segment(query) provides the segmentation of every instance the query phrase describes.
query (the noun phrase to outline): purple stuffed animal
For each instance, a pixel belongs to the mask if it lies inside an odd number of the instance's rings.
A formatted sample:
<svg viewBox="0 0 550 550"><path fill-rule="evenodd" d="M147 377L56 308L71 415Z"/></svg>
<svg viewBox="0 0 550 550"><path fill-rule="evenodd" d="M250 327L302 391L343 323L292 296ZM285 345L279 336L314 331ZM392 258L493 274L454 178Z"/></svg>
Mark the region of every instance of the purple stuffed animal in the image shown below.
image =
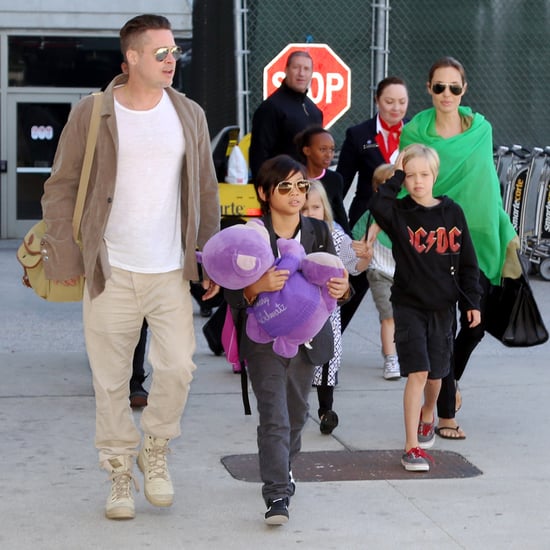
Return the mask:
<svg viewBox="0 0 550 550"><path fill-rule="evenodd" d="M338 256L323 252L306 255L302 245L294 239L277 239L280 257L274 261L267 231L258 219L244 225L231 227L221 231L209 240L202 253L202 262L209 276L220 285L232 289L243 288L256 281L274 264L280 269L290 270L290 277L281 291L260 293L254 305L248 309L246 332L250 339L259 343L273 342L274 352L289 359L297 354L299 345L306 344L319 332L336 306L336 300L329 295L326 284L331 277L343 277L345 269Z"/></svg>

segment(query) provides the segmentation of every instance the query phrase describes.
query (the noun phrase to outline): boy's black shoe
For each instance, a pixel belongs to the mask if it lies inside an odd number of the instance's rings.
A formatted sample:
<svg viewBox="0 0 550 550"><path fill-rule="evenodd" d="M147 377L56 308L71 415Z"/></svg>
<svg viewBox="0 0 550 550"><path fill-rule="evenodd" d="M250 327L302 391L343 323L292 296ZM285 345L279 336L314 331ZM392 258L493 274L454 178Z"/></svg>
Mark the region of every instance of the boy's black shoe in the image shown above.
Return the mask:
<svg viewBox="0 0 550 550"><path fill-rule="evenodd" d="M141 383L136 383L130 382L130 393L129 397L130 401L130 406L133 408L142 408L147 406L148 398L148 393L143 387Z"/></svg>
<svg viewBox="0 0 550 550"><path fill-rule="evenodd" d="M321 416L320 421L320 429L321 433L327 435L331 434L333 430L337 427L339 422L338 415L333 410L328 410Z"/></svg>
<svg viewBox="0 0 550 550"><path fill-rule="evenodd" d="M208 318L212 316L212 308L207 306L203 304L201 304L200 307L200 313L201 317Z"/></svg>
<svg viewBox="0 0 550 550"><path fill-rule="evenodd" d="M221 335L217 334L208 322L203 325L202 330L206 340L210 349L216 356L220 356L224 351L221 341Z"/></svg>
<svg viewBox="0 0 550 550"><path fill-rule="evenodd" d="M285 498L280 498L268 501L268 508L265 514L265 520L268 525L283 525L288 521L289 517L288 506L289 500L286 496Z"/></svg>

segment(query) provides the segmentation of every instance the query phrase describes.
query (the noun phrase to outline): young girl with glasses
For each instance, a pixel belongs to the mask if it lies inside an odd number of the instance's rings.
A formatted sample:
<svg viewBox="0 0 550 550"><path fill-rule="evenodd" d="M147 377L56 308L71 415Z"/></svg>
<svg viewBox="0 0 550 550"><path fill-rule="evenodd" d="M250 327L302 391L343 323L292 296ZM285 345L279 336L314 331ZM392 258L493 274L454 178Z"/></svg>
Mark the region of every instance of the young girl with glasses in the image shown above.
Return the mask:
<svg viewBox="0 0 550 550"><path fill-rule="evenodd" d="M291 473L292 463L301 448L301 433L308 416L308 397L311 390L314 366L328 361L333 355L332 329L328 320L319 333L306 345L301 345L296 356L289 359L275 353L271 343L262 344L251 341L243 330L239 344L240 359L247 361L247 367L259 414L258 441L260 472L263 483L262 492L267 508L264 521L271 525L281 525L288 520L288 503L295 490L295 484ZM309 188L305 167L287 155L279 155L263 163L255 180L256 193L262 209L262 219L269 234L274 255L278 257L277 238L296 239L302 244L306 253L321 251L336 254L328 225L321 221L304 217L301 213ZM256 282L240 290L226 292L226 298L235 315L246 316L246 309L253 304L260 293L282 290L289 276L289 271L272 267ZM330 295L338 300L344 299L350 294L347 272L344 277L333 278L326 284ZM247 320L241 317L243 327Z"/></svg>
<svg viewBox="0 0 550 550"><path fill-rule="evenodd" d="M365 240L354 243L339 224L334 220L328 196L323 185L320 181L311 181L309 190L302 214L309 217L325 221L331 230L336 251L350 275L357 275L365 270L368 266L371 256ZM334 389L338 381L338 372L340 367L342 354L342 342L340 308L336 308L332 313L330 319L333 332L334 344L334 354L329 362L315 367L313 383L317 390L318 401L319 405L318 412L321 433L328 435L337 427L339 420L337 413L333 409L333 401Z"/></svg>
<svg viewBox="0 0 550 550"><path fill-rule="evenodd" d="M503 208L500 191L500 186L493 159L492 127L482 114L472 112L472 108L461 106L461 101L468 88L464 67L459 61L451 57L444 57L434 63L429 72L427 89L432 98L433 107L419 113L403 128L400 141L401 148L413 143L421 143L436 149L440 159L440 172L434 188L435 195L447 195L461 206L467 219L480 268L480 283L484 292L481 304L481 323L475 327L469 326L464 309L460 310L460 329L455 339L450 373L443 381L437 405L439 420L436 432L439 436L448 439L465 439L465 434L456 421L455 414L460 406L458 384L472 352L484 336L485 298L491 285L498 285L505 274L503 270L505 258L513 270L507 275L518 277L521 271L515 252L520 243L508 216Z"/></svg>

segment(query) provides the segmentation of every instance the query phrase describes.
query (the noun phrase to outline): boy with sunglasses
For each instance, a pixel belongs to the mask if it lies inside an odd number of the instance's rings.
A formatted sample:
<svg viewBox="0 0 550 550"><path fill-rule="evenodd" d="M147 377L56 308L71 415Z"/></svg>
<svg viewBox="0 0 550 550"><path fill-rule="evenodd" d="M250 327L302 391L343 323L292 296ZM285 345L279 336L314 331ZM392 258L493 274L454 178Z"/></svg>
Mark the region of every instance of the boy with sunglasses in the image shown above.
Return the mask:
<svg viewBox="0 0 550 550"><path fill-rule="evenodd" d="M291 471L293 461L301 448L301 433L307 419L309 397L315 365L322 364L330 360L333 354L333 339L330 321L327 321L319 333L306 345L301 345L296 356L289 359L276 353L271 342L263 344L252 341L243 330L239 343L240 361L246 360L248 373L256 399L259 414L258 441L260 473L263 482L262 493L266 506L265 520L268 525L280 525L289 521L288 504L295 491L295 484ZM305 177L305 167L287 155L280 155L264 162L255 181L256 191L262 210L262 219L269 234L274 255L278 257L277 238L296 239L301 243L306 253L321 251L336 254L330 231L325 222L302 216L301 211L305 203L309 184ZM241 327L246 325L247 308L254 303L260 293L282 290L289 276L289 270L272 267L255 283L240 290L225 290L225 296L235 318L241 316ZM331 297L341 300L350 293L347 272L345 277L331 279L327 285Z"/></svg>
<svg viewBox="0 0 550 550"><path fill-rule="evenodd" d="M182 50L175 44L169 21L164 16L145 14L130 19L119 32L126 73L115 78L103 92L98 140L81 227L83 251L72 241L71 224L93 99L88 96L75 106L61 135L51 176L45 184L42 206L48 229L43 245L46 276L68 286L83 272L87 278L83 306L84 332L96 399L96 445L101 466L108 471L112 483L105 510L108 519L132 519L136 513L132 491L134 457L144 475L144 495L153 506L170 507L175 495L167 465L168 441L180 435L180 423L194 369L193 310L188 281L199 279L195 251L219 230L219 207L218 190L205 115L200 107L170 87ZM147 406L141 416L142 437L136 426L127 400L133 353L145 318L151 333L150 358L154 373ZM204 299L214 296L220 289L206 278L203 283L207 290Z"/></svg>

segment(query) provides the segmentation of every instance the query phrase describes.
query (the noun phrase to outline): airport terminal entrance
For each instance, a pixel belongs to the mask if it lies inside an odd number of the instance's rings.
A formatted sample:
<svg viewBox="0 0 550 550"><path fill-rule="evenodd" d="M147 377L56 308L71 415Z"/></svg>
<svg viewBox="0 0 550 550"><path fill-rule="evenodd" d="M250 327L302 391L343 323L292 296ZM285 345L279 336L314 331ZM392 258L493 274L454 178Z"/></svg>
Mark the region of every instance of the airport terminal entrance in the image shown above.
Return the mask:
<svg viewBox="0 0 550 550"><path fill-rule="evenodd" d="M83 95L77 93L20 93L8 94L5 120L7 132L7 157L6 161L7 191L6 198L7 238L22 238L29 228L42 216L40 202L45 180L49 177L59 137L72 107Z"/></svg>

